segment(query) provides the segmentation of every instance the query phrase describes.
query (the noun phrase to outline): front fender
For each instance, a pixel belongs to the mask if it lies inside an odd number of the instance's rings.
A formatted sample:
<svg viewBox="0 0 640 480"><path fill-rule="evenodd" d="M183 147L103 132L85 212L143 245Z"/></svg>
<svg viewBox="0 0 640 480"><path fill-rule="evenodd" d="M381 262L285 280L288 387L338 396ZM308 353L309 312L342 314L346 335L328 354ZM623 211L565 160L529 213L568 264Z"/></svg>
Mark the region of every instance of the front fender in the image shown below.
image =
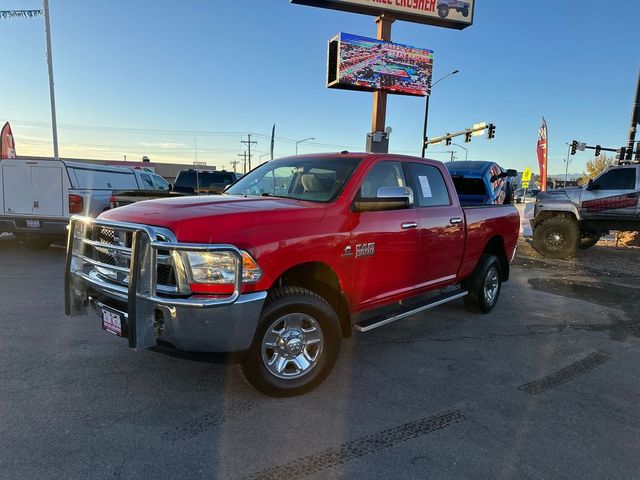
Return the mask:
<svg viewBox="0 0 640 480"><path fill-rule="evenodd" d="M534 217L531 221L532 228L534 228L541 222L549 217L557 215L572 216L577 221L581 220L580 210L574 203L559 203L543 201L541 202L536 202Z"/></svg>

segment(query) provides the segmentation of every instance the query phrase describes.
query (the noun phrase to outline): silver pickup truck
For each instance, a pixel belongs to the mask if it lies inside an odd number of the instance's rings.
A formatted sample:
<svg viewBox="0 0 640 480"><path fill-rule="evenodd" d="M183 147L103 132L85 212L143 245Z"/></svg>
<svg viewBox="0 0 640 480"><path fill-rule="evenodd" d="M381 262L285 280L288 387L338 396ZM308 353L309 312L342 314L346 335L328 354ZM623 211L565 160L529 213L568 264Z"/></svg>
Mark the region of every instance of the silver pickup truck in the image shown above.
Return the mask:
<svg viewBox="0 0 640 480"><path fill-rule="evenodd" d="M537 197L532 225L534 231L533 238L534 246L542 255L553 258L571 258L578 248L588 248L596 244L598 240L610 230L625 231L640 231L640 164L612 166L583 187L540 192Z"/></svg>

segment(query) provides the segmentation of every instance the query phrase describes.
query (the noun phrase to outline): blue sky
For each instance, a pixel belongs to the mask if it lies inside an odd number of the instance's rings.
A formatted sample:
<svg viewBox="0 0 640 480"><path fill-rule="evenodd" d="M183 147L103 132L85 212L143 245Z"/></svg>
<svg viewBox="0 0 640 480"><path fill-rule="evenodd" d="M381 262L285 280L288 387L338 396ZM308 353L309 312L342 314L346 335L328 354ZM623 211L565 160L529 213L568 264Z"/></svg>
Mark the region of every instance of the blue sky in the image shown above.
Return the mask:
<svg viewBox="0 0 640 480"><path fill-rule="evenodd" d="M327 40L340 31L375 37L374 17L289 4L288 0L135 0L50 0L60 148L62 156L139 159L145 153L154 160L194 162L196 142L199 161L228 167L242 150L241 135L251 131L256 135L258 156L267 152L272 123L277 123L276 155L293 154L294 140L315 136L316 140L299 146L302 153L347 149L363 151L365 135L371 126L371 93L330 90L325 86ZM495 159L508 168L537 167L535 145L542 114L548 119L550 140L550 173L563 172L566 143L573 139L614 147L625 145L640 60L640 43L634 38L640 2L623 2L612 7L596 0L529 1L477 0L474 25L462 31L401 22L393 25L393 41L434 50L434 79L458 68L460 73L444 80L434 88L430 103L429 136L435 136L485 120L497 124L496 138L492 142L477 136L468 146L470 159ZM51 154L49 101L42 18L0 20L0 41L4 47L0 75L0 121L11 120L19 154ZM389 96L387 124L393 127L391 151L419 155L424 109L424 98ZM0 0L0 9L41 8L38 0ZM570 171L580 172L591 155L586 152L574 156ZM445 160L444 145L429 148L429 157ZM465 151L455 148L462 159Z"/></svg>

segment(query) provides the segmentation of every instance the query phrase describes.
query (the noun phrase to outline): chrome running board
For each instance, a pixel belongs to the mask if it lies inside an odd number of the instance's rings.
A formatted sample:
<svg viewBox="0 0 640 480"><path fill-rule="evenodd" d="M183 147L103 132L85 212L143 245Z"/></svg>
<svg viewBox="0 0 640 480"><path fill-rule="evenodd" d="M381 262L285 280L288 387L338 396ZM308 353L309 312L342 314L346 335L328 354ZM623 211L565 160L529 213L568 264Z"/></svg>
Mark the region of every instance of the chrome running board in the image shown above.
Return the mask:
<svg viewBox="0 0 640 480"><path fill-rule="evenodd" d="M374 329L421 312L463 297L467 295L469 291L455 290L455 291L439 295L432 298L426 303L417 307L413 306L406 307L398 313L390 317L386 314L381 315L370 318L354 324L354 328L360 332L367 332Z"/></svg>

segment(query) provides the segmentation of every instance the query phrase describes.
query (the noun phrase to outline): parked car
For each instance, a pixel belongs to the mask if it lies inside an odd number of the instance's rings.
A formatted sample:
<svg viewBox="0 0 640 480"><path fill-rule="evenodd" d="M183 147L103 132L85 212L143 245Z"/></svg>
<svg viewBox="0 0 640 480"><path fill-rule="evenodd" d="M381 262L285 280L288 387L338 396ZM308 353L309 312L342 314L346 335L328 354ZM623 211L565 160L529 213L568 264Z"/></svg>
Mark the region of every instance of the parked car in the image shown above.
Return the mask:
<svg viewBox="0 0 640 480"><path fill-rule="evenodd" d="M518 175L516 170L505 170L494 162L484 161L458 161L445 163L452 177L458 195L463 206L482 205L513 203L513 179Z"/></svg>
<svg viewBox="0 0 640 480"><path fill-rule="evenodd" d="M22 158L0 161L0 232L11 232L23 238L26 245L35 249L46 248L55 240L66 236L70 215L77 214L96 216L109 207L110 198L114 189L125 189L138 190L153 187L153 182L160 181L161 177L150 171L125 167L113 167L72 161L49 160Z"/></svg>
<svg viewBox="0 0 640 480"><path fill-rule="evenodd" d="M568 258L574 255L578 248L589 248L597 243L600 238L611 230L626 231L640 231L640 164L611 167L581 188L571 188L554 190L538 193L534 213L531 223L534 230L533 237L534 247L543 255L554 258Z"/></svg>
<svg viewBox="0 0 640 480"><path fill-rule="evenodd" d="M486 314L495 307L515 252L520 222L518 211L511 204L462 208L447 168L440 162L402 155L344 153L281 158L259 166L226 190L224 195L151 200L104 212L98 219L72 218L65 276L66 314L78 315L94 309L106 331L128 340L129 347L144 348L159 346L189 351L239 352L243 375L258 391L275 396L297 395L315 387L330 373L337 359L342 338L385 325L461 297L470 309Z"/></svg>
<svg viewBox="0 0 640 480"><path fill-rule="evenodd" d="M441 18L447 18L451 9L455 10L460 13L465 17L468 17L470 10L470 3L466 1L454 0L438 0L437 6L437 10L438 14Z"/></svg>

